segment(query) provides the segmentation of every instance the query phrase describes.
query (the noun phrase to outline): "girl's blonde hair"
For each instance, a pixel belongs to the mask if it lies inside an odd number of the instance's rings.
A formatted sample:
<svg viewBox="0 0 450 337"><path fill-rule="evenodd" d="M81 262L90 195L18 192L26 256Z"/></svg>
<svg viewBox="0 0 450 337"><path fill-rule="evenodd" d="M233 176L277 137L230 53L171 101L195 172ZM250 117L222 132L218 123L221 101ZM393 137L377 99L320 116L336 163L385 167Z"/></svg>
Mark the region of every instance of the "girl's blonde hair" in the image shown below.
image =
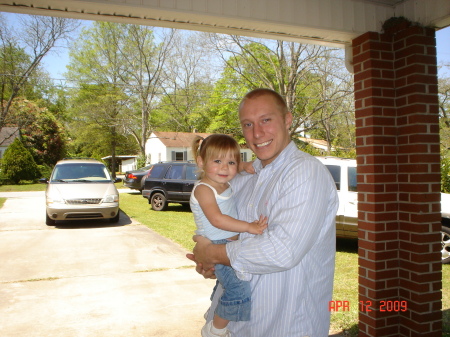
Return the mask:
<svg viewBox="0 0 450 337"><path fill-rule="evenodd" d="M209 160L213 157L221 157L226 155L230 153L234 156L236 163L239 167L240 161L240 149L239 145L234 138L228 135L222 134L214 134L209 136L204 139L198 135L194 140L192 146L192 153L196 161L199 156L202 158L203 162L207 162Z"/></svg>

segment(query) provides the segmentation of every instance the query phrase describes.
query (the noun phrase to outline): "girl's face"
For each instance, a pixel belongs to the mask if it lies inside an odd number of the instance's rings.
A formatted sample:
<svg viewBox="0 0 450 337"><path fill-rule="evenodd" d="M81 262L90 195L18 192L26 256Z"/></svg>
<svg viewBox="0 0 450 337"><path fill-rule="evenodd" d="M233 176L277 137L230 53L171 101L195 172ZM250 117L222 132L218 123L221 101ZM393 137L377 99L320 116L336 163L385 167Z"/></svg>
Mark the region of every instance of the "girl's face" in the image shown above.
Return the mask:
<svg viewBox="0 0 450 337"><path fill-rule="evenodd" d="M204 173L204 179L210 182L213 186L215 185L217 186L226 184L235 177L238 171L238 164L235 157L231 152L228 152L224 155L214 156L205 161L198 157L198 163L199 167L203 169Z"/></svg>

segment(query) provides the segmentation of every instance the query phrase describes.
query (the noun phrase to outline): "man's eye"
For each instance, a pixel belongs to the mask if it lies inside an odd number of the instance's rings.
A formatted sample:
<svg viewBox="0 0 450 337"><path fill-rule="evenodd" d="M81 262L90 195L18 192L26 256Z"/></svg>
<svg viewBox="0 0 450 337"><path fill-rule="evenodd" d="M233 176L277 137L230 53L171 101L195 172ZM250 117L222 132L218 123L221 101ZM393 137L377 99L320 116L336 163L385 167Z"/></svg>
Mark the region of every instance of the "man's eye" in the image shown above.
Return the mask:
<svg viewBox="0 0 450 337"><path fill-rule="evenodd" d="M269 121L272 119L268 118L265 118L267 119L263 119L263 123L271 122Z"/></svg>
<svg viewBox="0 0 450 337"><path fill-rule="evenodd" d="M244 128L248 128L252 126L252 124L250 123L244 123L243 126Z"/></svg>

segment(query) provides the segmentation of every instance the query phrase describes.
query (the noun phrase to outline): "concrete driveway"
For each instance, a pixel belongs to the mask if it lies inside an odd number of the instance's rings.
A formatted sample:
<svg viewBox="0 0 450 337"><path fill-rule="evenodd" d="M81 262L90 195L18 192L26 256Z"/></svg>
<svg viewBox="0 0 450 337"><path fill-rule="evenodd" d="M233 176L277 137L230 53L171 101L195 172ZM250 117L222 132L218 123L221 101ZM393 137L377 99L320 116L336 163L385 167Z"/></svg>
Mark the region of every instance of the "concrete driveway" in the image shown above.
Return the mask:
<svg viewBox="0 0 450 337"><path fill-rule="evenodd" d="M0 197L9 197L0 211L0 333L1 337L26 336L96 336L156 336L161 337L200 336L200 329L204 322L203 315L209 305L209 297L214 284L213 280L205 280L193 271L193 264L185 258L186 251L176 244L158 235L146 227L123 215L119 223L112 226L107 222L79 222L64 226L49 227L45 225L44 192L23 192L19 193L0 193Z"/></svg>

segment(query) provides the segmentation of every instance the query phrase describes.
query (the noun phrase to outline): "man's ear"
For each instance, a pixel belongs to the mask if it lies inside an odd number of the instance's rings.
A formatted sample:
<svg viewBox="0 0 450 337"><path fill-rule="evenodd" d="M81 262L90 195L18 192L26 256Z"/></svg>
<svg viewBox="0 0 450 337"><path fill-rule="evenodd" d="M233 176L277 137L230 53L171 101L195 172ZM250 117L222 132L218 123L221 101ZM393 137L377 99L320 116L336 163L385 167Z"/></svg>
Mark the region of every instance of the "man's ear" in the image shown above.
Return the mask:
<svg viewBox="0 0 450 337"><path fill-rule="evenodd" d="M285 116L285 124L287 129L289 130L292 124L293 118L293 116L291 112L287 112Z"/></svg>

